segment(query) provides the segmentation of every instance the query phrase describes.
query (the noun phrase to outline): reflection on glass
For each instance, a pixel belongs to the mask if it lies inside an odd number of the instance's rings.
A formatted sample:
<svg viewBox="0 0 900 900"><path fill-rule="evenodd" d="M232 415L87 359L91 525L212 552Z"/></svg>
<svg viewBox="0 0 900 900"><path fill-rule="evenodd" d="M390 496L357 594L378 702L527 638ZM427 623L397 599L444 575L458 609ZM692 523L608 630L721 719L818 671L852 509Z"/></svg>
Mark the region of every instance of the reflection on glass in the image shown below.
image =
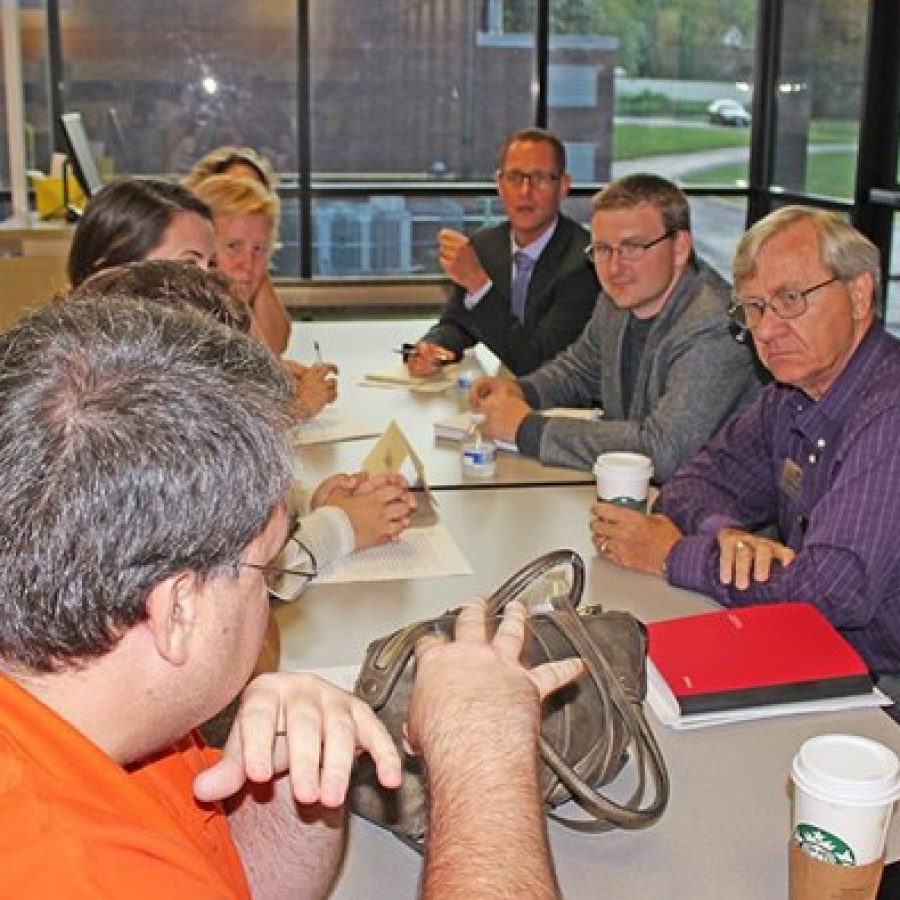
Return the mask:
<svg viewBox="0 0 900 900"><path fill-rule="evenodd" d="M784 5L783 36L776 100L776 146L773 184L784 188L847 199L853 197L868 10L867 0L805 0Z"/></svg>
<svg viewBox="0 0 900 900"><path fill-rule="evenodd" d="M549 123L568 143L575 182L605 181L634 171L649 170L687 184L746 184L757 0L673 0L662 5L638 0L556 0L552 3L549 87ZM533 0L521 6L533 8Z"/></svg>
<svg viewBox="0 0 900 900"><path fill-rule="evenodd" d="M891 256L888 267L889 276L886 288L886 323L892 332L900 336L900 213L895 213L893 217L893 231Z"/></svg>

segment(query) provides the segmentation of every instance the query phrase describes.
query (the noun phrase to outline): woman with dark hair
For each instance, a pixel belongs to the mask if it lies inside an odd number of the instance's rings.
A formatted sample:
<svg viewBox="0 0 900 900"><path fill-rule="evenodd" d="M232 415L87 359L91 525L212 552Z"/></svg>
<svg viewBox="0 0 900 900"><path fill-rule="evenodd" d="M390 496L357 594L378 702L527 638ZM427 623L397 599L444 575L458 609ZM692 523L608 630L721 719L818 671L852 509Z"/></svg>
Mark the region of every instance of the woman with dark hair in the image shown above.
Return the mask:
<svg viewBox="0 0 900 900"><path fill-rule="evenodd" d="M74 234L68 261L68 271L72 287L77 287L86 279L105 269L137 261L162 259L193 263L204 270L215 264L217 245L212 212L209 206L184 186L157 179L127 178L110 183L90 200ZM312 417L335 398L337 389L333 376L337 370L332 366L302 366L290 360L282 360L297 382L298 408L305 418ZM250 334L271 347L271 343L265 339L265 330L250 307Z"/></svg>
<svg viewBox="0 0 900 900"><path fill-rule="evenodd" d="M100 270L125 263L145 259L171 259L192 262L204 269L208 268L214 258L216 244L211 211L206 204L185 187L162 180L121 179L106 185L87 205L84 215L75 230L68 260L68 274L73 287Z"/></svg>

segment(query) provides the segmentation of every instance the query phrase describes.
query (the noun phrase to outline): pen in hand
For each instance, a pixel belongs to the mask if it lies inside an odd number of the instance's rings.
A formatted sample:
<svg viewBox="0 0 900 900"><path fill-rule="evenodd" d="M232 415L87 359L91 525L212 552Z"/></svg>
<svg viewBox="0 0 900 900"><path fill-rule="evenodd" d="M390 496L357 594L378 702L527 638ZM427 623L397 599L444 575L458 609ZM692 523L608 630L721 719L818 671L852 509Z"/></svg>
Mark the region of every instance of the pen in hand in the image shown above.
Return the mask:
<svg viewBox="0 0 900 900"><path fill-rule="evenodd" d="M318 366L323 364L323 359L319 342L317 340L313 343L315 354L315 362Z"/></svg>
<svg viewBox="0 0 900 900"><path fill-rule="evenodd" d="M396 348L392 351L401 355L403 362L407 362L411 357L418 356L419 352L414 344L403 343L400 348ZM452 358L446 358L442 356L432 360L440 366L445 366L453 364L455 360Z"/></svg>

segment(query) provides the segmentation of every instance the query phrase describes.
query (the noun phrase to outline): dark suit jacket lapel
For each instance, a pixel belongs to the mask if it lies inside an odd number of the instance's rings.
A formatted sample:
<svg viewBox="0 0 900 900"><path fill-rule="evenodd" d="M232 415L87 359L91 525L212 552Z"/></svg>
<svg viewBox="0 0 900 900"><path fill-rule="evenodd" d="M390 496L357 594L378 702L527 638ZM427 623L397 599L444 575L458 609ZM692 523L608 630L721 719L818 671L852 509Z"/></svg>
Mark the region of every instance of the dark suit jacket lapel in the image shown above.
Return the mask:
<svg viewBox="0 0 900 900"><path fill-rule="evenodd" d="M511 242L509 225L507 221L495 229L491 229L476 235L473 239L473 245L480 262L491 279L495 290L502 296L509 299L511 290Z"/></svg>
<svg viewBox="0 0 900 900"><path fill-rule="evenodd" d="M525 312L526 323L542 316L546 309L552 289L557 277L562 260L568 248L570 240L569 226L561 215L555 230L544 251L537 260L529 282Z"/></svg>

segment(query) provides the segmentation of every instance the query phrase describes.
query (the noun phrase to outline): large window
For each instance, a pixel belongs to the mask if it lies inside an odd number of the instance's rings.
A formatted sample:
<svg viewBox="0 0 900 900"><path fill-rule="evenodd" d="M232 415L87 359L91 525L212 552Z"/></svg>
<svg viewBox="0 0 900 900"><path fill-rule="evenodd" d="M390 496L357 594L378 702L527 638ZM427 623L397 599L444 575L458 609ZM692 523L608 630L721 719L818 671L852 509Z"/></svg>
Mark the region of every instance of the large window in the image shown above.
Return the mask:
<svg viewBox="0 0 900 900"><path fill-rule="evenodd" d="M865 0L794 0L784 5L782 39L775 95L775 146L772 184L779 188L847 199L853 198L865 54L866 26L869 3Z"/></svg>
<svg viewBox="0 0 900 900"><path fill-rule="evenodd" d="M436 274L435 234L443 226L471 231L500 215L492 182L496 150L505 135L518 127L545 123L565 140L575 189L566 211L585 220L589 195L599 184L630 171L649 170L674 178L689 190L700 250L724 273L747 216L762 214L777 192L853 211L870 10L877 8L895 25L890 0L550 0L546 5L533 0L210 0L29 0L21 10L27 164L47 171L54 140L50 111L82 111L102 173L183 175L197 157L221 143L249 144L270 158L280 174L284 214L275 274L347 277ZM4 140L0 160L1 189L9 184ZM538 9L547 7L550 20L537 22ZM777 36L756 47L757 33ZM59 28L46 25L55 10Z"/></svg>

